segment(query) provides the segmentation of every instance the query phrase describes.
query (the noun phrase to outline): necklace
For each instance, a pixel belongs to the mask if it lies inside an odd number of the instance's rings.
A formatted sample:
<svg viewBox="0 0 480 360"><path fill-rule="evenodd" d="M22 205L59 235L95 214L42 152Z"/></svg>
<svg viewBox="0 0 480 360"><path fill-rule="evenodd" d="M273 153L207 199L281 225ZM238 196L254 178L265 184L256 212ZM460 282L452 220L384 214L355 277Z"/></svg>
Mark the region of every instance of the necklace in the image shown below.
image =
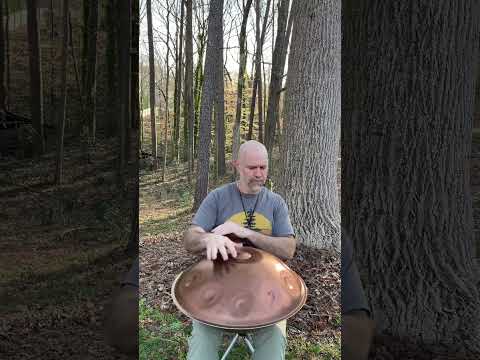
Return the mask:
<svg viewBox="0 0 480 360"><path fill-rule="evenodd" d="M253 210L249 213L246 211L245 206L243 201L243 197L239 188L237 184L237 189L239 194L247 224L247 228L252 230L253 224L253 218L258 202L261 193L263 189L261 189L259 193L256 196L255 204L254 205Z"/></svg>

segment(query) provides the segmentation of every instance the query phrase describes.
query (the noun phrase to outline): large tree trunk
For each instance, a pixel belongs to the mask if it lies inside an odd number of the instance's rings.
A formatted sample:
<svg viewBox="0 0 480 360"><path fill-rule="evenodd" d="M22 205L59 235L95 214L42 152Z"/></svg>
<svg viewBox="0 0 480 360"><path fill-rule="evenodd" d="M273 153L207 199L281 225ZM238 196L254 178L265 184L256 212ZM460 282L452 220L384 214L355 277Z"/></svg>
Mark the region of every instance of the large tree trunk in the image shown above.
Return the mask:
<svg viewBox="0 0 480 360"><path fill-rule="evenodd" d="M294 18L293 14L288 15L289 11L289 6L290 0L281 0L278 15L277 31L272 62L271 75L269 87L269 97L266 122L265 123L265 145L270 154L271 153L275 142L275 132L277 127L279 106L281 92L287 51L288 48L290 35Z"/></svg>
<svg viewBox="0 0 480 360"><path fill-rule="evenodd" d="M184 116L187 120L188 128L188 139L185 143L188 152L187 156L188 160L188 181L191 182L193 177L192 171L193 165L193 130L195 118L194 110L193 75L193 52L192 13L192 0L185 0L186 10L185 51L185 79L184 102Z"/></svg>
<svg viewBox="0 0 480 360"><path fill-rule="evenodd" d="M97 41L98 10L98 0L89 0L88 23L87 53L86 77L84 90L85 94L86 114L86 119L89 129L89 141L95 144L96 126L96 73Z"/></svg>
<svg viewBox="0 0 480 360"><path fill-rule="evenodd" d="M365 288L377 325L378 333L398 337L411 344L442 344L454 351L471 350L480 351L480 299L472 259L472 204L468 164L471 142L475 66L478 62L479 27L479 3L475 1L450 2L412 1L377 1L367 2L349 1L345 4L342 55L344 73L342 87L342 224L353 238L357 261L363 276Z"/></svg>
<svg viewBox="0 0 480 360"><path fill-rule="evenodd" d="M232 159L237 160L238 153L240 145L240 130L242 111L245 71L247 59L246 36L246 28L249 14L252 2L252 0L247 0L247 1L243 10L243 16L239 38L239 67L237 85L236 111L233 129L232 150Z"/></svg>
<svg viewBox="0 0 480 360"><path fill-rule="evenodd" d="M223 0L211 0L209 9L208 32L208 37L205 62L204 80L202 92L200 122L200 126L198 156L198 164L197 179L194 200L194 210L197 210L199 206L207 194L208 190L209 161L210 153L211 131L211 124L212 112L216 93L215 91L216 79L218 72L216 67L218 62L215 58L221 48L223 33Z"/></svg>
<svg viewBox="0 0 480 360"><path fill-rule="evenodd" d="M148 35L149 57L149 81L150 95L149 93L150 111L151 132L152 154L153 166L155 170L157 167L157 149L156 128L155 105L155 72L154 51L153 40L152 19L151 0L146 0L147 21Z"/></svg>
<svg viewBox="0 0 480 360"><path fill-rule="evenodd" d="M63 167L64 145L64 135L66 112L67 72L68 40L69 29L68 22L69 4L69 0L63 0L63 35L62 42L61 65L61 83L60 106L60 110L58 111L57 132L57 148L56 171L55 183L58 185L62 184L63 178Z"/></svg>
<svg viewBox="0 0 480 360"><path fill-rule="evenodd" d="M321 1L295 1L293 10L296 16L288 67L285 130L284 140L281 150L282 169L279 184L279 191L285 198L289 208L291 218L297 237L301 243L317 248L340 249L340 219L336 172L341 110L340 92L341 78L340 74L341 56L341 5L337 0Z"/></svg>
<svg viewBox="0 0 480 360"><path fill-rule="evenodd" d="M29 55L30 83L30 101L32 122L33 128L36 132L35 137L35 151L37 155L41 155L45 150L45 146L43 126L44 122L43 115L43 92L41 68L41 62L39 42L39 31L37 19L37 11L36 0L27 0L27 27L28 33Z"/></svg>

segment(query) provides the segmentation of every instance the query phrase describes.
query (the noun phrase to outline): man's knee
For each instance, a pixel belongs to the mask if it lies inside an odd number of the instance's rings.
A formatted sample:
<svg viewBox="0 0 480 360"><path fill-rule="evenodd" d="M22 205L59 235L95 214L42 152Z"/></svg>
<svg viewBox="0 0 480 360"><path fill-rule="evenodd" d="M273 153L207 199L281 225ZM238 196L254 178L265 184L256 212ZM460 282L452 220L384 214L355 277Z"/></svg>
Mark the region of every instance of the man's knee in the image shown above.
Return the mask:
<svg viewBox="0 0 480 360"><path fill-rule="evenodd" d="M205 325L193 320L192 327L192 333L189 342L188 360L205 359L211 359L213 360L218 358L218 350L221 344L223 334L221 330L214 327Z"/></svg>
<svg viewBox="0 0 480 360"><path fill-rule="evenodd" d="M271 326L257 330L253 335L254 349L255 347L254 359L267 359L271 360L284 359L286 344L286 322L281 322Z"/></svg>

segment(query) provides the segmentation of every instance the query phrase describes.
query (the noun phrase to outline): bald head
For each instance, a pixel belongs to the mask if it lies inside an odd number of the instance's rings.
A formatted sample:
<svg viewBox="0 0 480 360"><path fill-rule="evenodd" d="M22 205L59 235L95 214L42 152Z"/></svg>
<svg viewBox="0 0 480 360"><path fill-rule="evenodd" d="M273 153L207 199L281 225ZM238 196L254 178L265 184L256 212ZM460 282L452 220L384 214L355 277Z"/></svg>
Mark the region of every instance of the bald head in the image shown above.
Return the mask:
<svg viewBox="0 0 480 360"><path fill-rule="evenodd" d="M257 141L253 140L249 140L241 145L239 149L238 156L238 161L240 162L244 161L247 156L251 154L254 154L264 156L268 161L268 153L266 147L261 143Z"/></svg>

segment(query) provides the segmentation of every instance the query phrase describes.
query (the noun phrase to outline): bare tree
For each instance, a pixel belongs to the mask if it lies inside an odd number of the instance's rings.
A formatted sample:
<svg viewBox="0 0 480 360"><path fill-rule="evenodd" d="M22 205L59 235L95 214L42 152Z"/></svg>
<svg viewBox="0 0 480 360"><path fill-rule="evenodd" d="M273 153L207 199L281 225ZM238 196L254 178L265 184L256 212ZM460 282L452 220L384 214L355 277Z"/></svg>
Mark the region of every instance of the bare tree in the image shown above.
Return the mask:
<svg viewBox="0 0 480 360"><path fill-rule="evenodd" d="M175 161L179 161L179 141L180 119L180 109L182 88L183 80L183 44L184 10L185 6L184 5L185 0L179 0L180 6L181 8L179 21L177 23L177 31L176 38L178 38L178 42L176 54L175 88L174 91L174 122L173 127L172 156Z"/></svg>
<svg viewBox="0 0 480 360"><path fill-rule="evenodd" d="M275 138L275 131L277 126L280 97L284 75L284 70L287 52L294 16L289 15L290 0L281 0L279 4L277 31L272 60L271 77L269 87L269 96L267 114L267 118L265 124L265 145L268 151L272 151Z"/></svg>
<svg viewBox="0 0 480 360"><path fill-rule="evenodd" d="M157 149L156 128L155 105L155 73L154 50L153 42L152 19L152 15L151 0L146 0L147 16L148 37L149 55L149 67L150 79L149 77L150 97L149 101L150 103L150 112L152 152L153 166L155 170L157 167Z"/></svg>
<svg viewBox="0 0 480 360"><path fill-rule="evenodd" d="M387 334L406 343L422 347L431 344L449 349L454 353L462 352L463 358L477 358L480 351L480 298L473 258L472 203L469 166L475 75L479 52L478 18L480 9L476 1L449 2L449 6L429 1L400 3L391 0L370 2L346 1L343 7L342 71L349 75L342 77L342 224L353 239L356 256L373 316L378 319L376 332L380 335ZM393 358L405 358L400 353Z"/></svg>
<svg viewBox="0 0 480 360"><path fill-rule="evenodd" d="M95 144L96 128L96 78L97 38L98 16L98 0L89 0L88 19L87 53L86 72L86 77L84 91L84 95L86 107L86 117L85 121L87 122L89 128L88 133L89 141Z"/></svg>
<svg viewBox="0 0 480 360"><path fill-rule="evenodd" d="M193 176L192 171L193 173L193 130L195 118L194 110L193 75L193 42L192 25L193 21L192 16L192 4L193 0L185 0L186 12L185 48L185 79L184 102L184 115L187 120L188 139L185 143L188 153L188 181L191 182Z"/></svg>
<svg viewBox="0 0 480 360"><path fill-rule="evenodd" d="M29 51L30 83L30 99L32 122L35 133L35 140L36 154L39 155L44 153L45 149L44 132L43 127L44 123L43 116L43 89L42 82L41 63L39 41L39 31L37 17L37 4L36 0L27 0L27 24Z"/></svg>
<svg viewBox="0 0 480 360"><path fill-rule="evenodd" d="M245 71L247 59L246 38L246 29L248 20L248 16L251 8L252 0L247 0L243 9L243 15L239 38L239 67L237 85L236 111L233 129L232 150L232 159L236 161L240 144L240 128L242 113L243 96L244 86Z"/></svg>
<svg viewBox="0 0 480 360"><path fill-rule="evenodd" d="M56 171L55 183L58 185L62 184L63 178L63 167L64 145L64 134L66 113L67 75L68 40L69 30L69 0L63 0L63 14L62 18L63 22L63 30L61 60L61 70L60 68L61 83L60 108L58 112L57 131L57 148Z"/></svg>
<svg viewBox="0 0 480 360"><path fill-rule="evenodd" d="M205 65L204 80L202 92L200 122L200 140L199 140L197 181L196 184L193 208L196 210L207 194L208 190L209 160L211 136L211 120L215 94L215 86L217 82L216 78L218 74L217 68L218 62L215 58L221 48L223 33L223 0L211 0L210 5L208 23L208 39L206 52Z"/></svg>
<svg viewBox="0 0 480 360"><path fill-rule="evenodd" d="M259 124L263 123L262 85L261 80L261 62L263 51L263 47L266 31L268 16L271 0L267 0L267 2L261 32L260 29L261 16L260 11L260 0L256 0L256 48L254 60L255 68L255 72L252 93L249 117L248 140L252 140L253 130L253 122L255 110L257 91L258 89L258 108Z"/></svg>
<svg viewBox="0 0 480 360"><path fill-rule="evenodd" d="M4 16L3 7L3 1L0 5L0 112L5 109L6 100L6 95L5 80L4 76L5 72L5 46L4 25L3 20Z"/></svg>

